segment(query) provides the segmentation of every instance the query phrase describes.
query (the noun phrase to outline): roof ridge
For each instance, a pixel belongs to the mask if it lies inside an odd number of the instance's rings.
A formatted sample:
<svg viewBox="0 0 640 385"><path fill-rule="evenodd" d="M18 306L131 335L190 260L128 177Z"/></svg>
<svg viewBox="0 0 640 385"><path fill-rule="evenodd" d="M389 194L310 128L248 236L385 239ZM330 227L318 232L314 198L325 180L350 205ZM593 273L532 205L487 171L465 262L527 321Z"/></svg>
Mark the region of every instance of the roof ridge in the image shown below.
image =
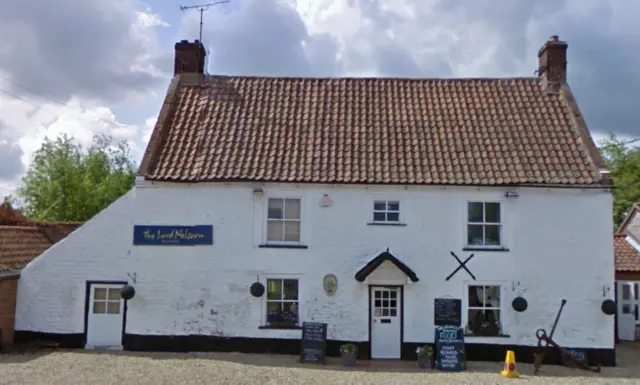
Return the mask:
<svg viewBox="0 0 640 385"><path fill-rule="evenodd" d="M219 74L208 74L203 78L208 79L223 78L246 79L260 79L283 80L355 80L360 81L373 80L377 81L384 80L421 81L498 81L502 80L506 81L515 80L541 81L542 79L537 76L520 76L498 77L403 77L399 76L385 77L365 76L361 77L355 76L314 76L260 75L241 75Z"/></svg>

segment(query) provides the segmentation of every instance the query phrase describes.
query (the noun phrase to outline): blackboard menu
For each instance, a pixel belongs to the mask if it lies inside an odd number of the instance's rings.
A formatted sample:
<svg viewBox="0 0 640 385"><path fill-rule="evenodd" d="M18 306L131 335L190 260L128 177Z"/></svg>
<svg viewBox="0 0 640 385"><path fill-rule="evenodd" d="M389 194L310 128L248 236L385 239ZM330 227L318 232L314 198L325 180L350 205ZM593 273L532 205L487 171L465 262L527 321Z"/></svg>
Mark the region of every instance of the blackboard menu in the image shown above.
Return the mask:
<svg viewBox="0 0 640 385"><path fill-rule="evenodd" d="M434 326L454 326L458 327L461 326L461 300L453 298L435 298L434 303Z"/></svg>
<svg viewBox="0 0 640 385"><path fill-rule="evenodd" d="M303 322L302 329L301 347L300 358L300 362L304 362L325 363L326 349L327 327L327 323Z"/></svg>
<svg viewBox="0 0 640 385"><path fill-rule="evenodd" d="M455 326L441 326L435 328L435 339L436 369L444 371L459 371L466 370L466 362L463 329Z"/></svg>

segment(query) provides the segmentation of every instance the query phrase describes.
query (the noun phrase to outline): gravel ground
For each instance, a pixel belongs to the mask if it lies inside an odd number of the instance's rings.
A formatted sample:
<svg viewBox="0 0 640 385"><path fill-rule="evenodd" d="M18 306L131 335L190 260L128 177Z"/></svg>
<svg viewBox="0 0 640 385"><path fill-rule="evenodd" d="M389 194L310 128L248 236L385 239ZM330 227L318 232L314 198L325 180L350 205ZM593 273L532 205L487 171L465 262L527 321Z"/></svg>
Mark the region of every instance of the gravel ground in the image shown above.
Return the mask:
<svg viewBox="0 0 640 385"><path fill-rule="evenodd" d="M280 385L297 384L404 384L437 384L442 385L465 384L499 384L520 381L529 384L640 384L640 344L618 345L619 366L615 368L603 368L603 372L599 374L557 366L543 366L540 374L534 378L532 365L518 364L521 380L504 379L499 373L501 367L500 363L468 362L468 372L446 373L434 371L421 371L412 363L378 363L373 365L363 361L357 368L342 368L332 358L326 366L297 363L295 356L241 354L237 353L176 353L94 352L57 350L47 354L42 352L19 355L0 355L0 384L43 385L68 384L172 384L276 384Z"/></svg>

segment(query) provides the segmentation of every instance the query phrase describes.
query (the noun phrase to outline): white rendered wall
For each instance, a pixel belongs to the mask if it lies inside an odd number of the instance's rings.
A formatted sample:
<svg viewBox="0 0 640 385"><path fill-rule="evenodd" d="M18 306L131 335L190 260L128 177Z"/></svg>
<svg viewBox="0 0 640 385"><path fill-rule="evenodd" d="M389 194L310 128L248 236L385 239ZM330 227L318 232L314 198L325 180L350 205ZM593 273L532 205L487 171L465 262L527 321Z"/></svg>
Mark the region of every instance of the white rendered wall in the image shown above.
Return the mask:
<svg viewBox="0 0 640 385"><path fill-rule="evenodd" d="M265 184L263 197L254 196L251 184L223 184L179 185L143 183L27 266L20 279L15 329L56 333L82 333L84 326L85 280L128 280L127 273L137 273L136 296L128 304L126 333L171 335L190 334L282 338L300 338L300 330L263 330L265 307L264 298L252 298L248 288L257 278L264 282L267 277L299 277L300 320L329 322L328 339L368 341L368 285L354 280L354 272L386 249L416 272L421 281L404 284L404 342L431 342L433 338L433 297L450 296L466 299L465 285L473 281L463 269L446 283L445 279L458 265L450 251L463 260L473 252L464 251L467 200L502 201L503 237L508 252L476 252L468 267L480 283L502 283L503 330L510 338L468 337L466 342L535 345L537 328L551 329L561 298L568 299L554 337L561 346L574 347L613 348L613 317L604 315L599 307L604 298L613 298L614 267L610 192L599 190L529 188L519 190L520 197L506 200L503 189L455 187L381 187ZM279 249L259 248L265 239L265 203L268 197L290 196L303 198L303 242L309 249ZM214 246L132 246L133 224L174 225L214 224ZM372 201L383 198L400 200L404 227L370 226ZM322 278L330 272L338 277L338 292L330 298L323 291ZM370 281L384 279L399 280L394 268L386 266L370 276ZM518 314L511 309L511 300L520 294L530 302L526 312ZM332 207L322 207L319 203L325 192L333 201Z"/></svg>

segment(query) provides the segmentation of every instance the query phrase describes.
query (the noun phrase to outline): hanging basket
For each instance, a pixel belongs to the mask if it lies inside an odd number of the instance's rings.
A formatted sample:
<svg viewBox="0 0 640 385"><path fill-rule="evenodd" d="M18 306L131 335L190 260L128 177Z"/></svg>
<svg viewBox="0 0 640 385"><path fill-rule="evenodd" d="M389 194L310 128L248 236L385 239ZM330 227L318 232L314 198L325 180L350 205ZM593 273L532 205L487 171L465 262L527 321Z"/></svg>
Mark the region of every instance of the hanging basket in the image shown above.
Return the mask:
<svg viewBox="0 0 640 385"><path fill-rule="evenodd" d="M522 297L517 297L513 299L512 304L513 309L518 312L523 312L527 309L528 305L528 303L526 299Z"/></svg>
<svg viewBox="0 0 640 385"><path fill-rule="evenodd" d="M250 291L251 295L257 298L257 297L261 297L264 293L265 292L265 288L263 284L259 282L254 282L250 287Z"/></svg>
<svg viewBox="0 0 640 385"><path fill-rule="evenodd" d="M602 302L601 307L602 312L607 315L612 315L616 313L616 302L610 299L607 299Z"/></svg>
<svg viewBox="0 0 640 385"><path fill-rule="evenodd" d="M133 286L127 284L120 289L120 294L122 299L128 300L132 299L135 295L135 290Z"/></svg>

